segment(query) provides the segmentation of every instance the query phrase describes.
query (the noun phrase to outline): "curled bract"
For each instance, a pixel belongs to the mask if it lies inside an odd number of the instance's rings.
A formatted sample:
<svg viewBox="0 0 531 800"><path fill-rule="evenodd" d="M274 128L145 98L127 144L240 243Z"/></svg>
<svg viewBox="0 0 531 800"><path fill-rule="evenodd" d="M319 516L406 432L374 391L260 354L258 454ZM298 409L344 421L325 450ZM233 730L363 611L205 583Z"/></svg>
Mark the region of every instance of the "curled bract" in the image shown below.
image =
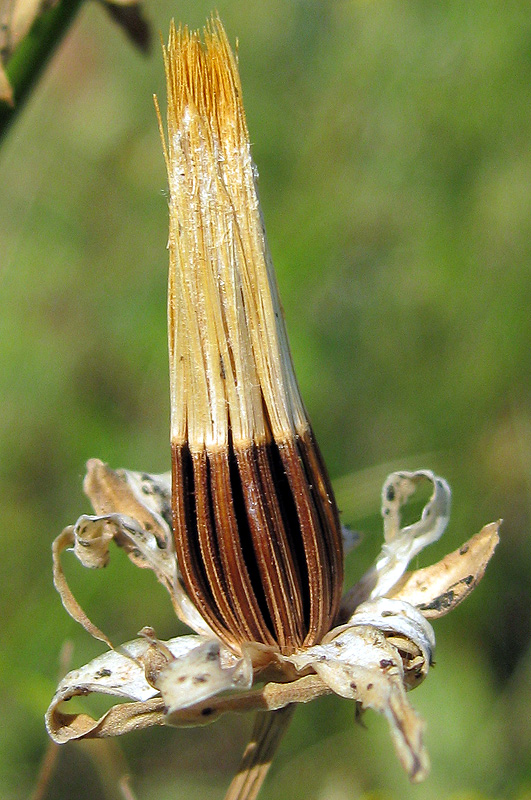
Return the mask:
<svg viewBox="0 0 531 800"><path fill-rule="evenodd" d="M410 705L406 692L423 682L432 664L435 638L428 619L443 615L459 604L480 580L497 543L499 522L488 525L460 548L433 566L407 573L409 560L442 534L448 520L450 489L444 481L428 471L393 473L383 488L384 546L373 567L344 597L337 621L316 645L299 648L287 656L276 647L250 642L231 649L215 635L185 595L178 572L167 511L169 477L111 469L95 459L89 462L85 488L97 514L81 516L74 526L66 528L54 544L54 579L66 610L95 637L106 642L110 650L62 679L46 715L47 730L56 742L63 743L73 739L107 737L155 725L202 725L229 711L278 711L332 692L385 715L397 754L412 781L420 781L428 771L428 758L422 739L424 724ZM106 565L112 540L138 566L151 569L170 594L177 616L196 632L162 642L149 627L142 630L139 639L116 647L88 618L75 599L63 575L60 558L63 549L71 549L84 566L96 568ZM65 713L63 702L93 693L105 694L121 700L97 720L83 712ZM434 489L418 523L400 527L400 510L418 484L428 480ZM285 714L273 717L285 725Z"/></svg>

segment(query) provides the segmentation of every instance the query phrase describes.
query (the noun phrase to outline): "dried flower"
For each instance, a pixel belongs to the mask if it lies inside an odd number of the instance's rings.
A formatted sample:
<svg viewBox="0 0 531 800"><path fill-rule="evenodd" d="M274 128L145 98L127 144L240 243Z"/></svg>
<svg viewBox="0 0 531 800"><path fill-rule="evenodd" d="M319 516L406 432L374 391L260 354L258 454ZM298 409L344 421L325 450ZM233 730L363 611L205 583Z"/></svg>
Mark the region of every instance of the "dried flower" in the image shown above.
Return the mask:
<svg viewBox="0 0 531 800"><path fill-rule="evenodd" d="M259 207L236 64L219 19L213 19L204 36L171 27L168 48L164 50L168 90L168 144L164 146L170 189L169 349L170 353L172 476L112 470L98 460L90 460L84 486L96 513L65 529L54 543L54 581L68 612L111 650L63 678L45 718L54 741L116 735L151 725L205 724L227 711L258 711L253 736L227 798L255 798L295 704L333 692L386 715L398 756L413 781L422 780L429 765L422 741L423 724L409 704L405 692L419 684L429 671L435 642L429 620L452 610L478 583L498 541L498 522L487 526L460 549L432 567L406 574L410 559L442 535L449 519L450 491L445 481L428 471L393 473L383 486L384 547L374 566L341 600L345 531L341 528L332 489L298 391ZM152 569L170 594L176 613L195 633L163 642L147 627L134 642L117 647L92 624L71 593L61 569L60 553L70 547L84 566L105 567L112 540L139 566ZM83 713L64 713L61 702L93 691L127 699L96 720ZM417 523L401 528L401 509L419 485L429 481L433 492Z"/></svg>
<svg viewBox="0 0 531 800"><path fill-rule="evenodd" d="M285 653L320 640L337 614L343 578L340 522L328 477L318 450L297 387L260 211L236 64L221 24L214 21L203 48L197 34L171 29L165 60L168 89L168 144L166 155L170 194L170 222L169 329L174 539L180 571L188 594L213 631L230 646L252 641L278 647Z"/></svg>

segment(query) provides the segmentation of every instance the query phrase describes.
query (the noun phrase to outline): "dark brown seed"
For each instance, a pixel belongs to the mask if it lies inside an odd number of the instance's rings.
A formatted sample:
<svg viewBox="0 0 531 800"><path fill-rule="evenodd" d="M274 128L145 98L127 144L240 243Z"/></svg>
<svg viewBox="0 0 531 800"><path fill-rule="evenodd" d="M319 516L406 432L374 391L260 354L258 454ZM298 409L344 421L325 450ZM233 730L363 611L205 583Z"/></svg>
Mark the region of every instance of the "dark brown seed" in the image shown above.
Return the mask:
<svg viewBox="0 0 531 800"><path fill-rule="evenodd" d="M327 476L312 436L308 434L291 441L235 447L232 443L226 451L191 453L187 445L173 445L173 489L174 533L177 556L186 589L200 612L218 635L231 646L250 640L277 646L284 653L317 642L329 628L337 611L342 581L342 551L338 516Z"/></svg>

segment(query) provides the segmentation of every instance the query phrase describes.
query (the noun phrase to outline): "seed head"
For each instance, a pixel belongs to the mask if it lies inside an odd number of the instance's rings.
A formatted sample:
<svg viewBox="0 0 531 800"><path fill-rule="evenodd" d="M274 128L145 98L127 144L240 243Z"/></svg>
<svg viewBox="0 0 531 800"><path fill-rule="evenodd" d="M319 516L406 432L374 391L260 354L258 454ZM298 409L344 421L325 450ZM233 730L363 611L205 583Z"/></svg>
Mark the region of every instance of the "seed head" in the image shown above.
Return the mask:
<svg viewBox="0 0 531 800"><path fill-rule="evenodd" d="M252 640L289 653L301 645L316 643L329 628L338 608L344 573L340 524L331 486L299 393L260 210L236 62L219 19L212 19L201 41L198 33L172 27L165 55L168 101L166 161L168 173L170 222L169 329L173 487L173 524L177 557L187 592L215 633L231 647Z"/></svg>

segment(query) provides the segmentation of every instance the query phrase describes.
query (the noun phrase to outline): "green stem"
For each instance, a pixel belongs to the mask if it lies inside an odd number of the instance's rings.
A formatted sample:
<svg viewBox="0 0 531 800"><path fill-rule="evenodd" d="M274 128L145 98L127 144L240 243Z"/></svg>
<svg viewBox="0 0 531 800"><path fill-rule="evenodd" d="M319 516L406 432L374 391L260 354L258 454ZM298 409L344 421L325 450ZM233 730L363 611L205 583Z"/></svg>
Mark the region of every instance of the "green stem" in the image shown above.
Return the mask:
<svg viewBox="0 0 531 800"><path fill-rule="evenodd" d="M6 71L14 92L14 107L0 101L0 141L16 117L37 80L42 70L68 28L81 4L82 0L60 0L57 4L36 19L29 32L19 44L7 63Z"/></svg>

